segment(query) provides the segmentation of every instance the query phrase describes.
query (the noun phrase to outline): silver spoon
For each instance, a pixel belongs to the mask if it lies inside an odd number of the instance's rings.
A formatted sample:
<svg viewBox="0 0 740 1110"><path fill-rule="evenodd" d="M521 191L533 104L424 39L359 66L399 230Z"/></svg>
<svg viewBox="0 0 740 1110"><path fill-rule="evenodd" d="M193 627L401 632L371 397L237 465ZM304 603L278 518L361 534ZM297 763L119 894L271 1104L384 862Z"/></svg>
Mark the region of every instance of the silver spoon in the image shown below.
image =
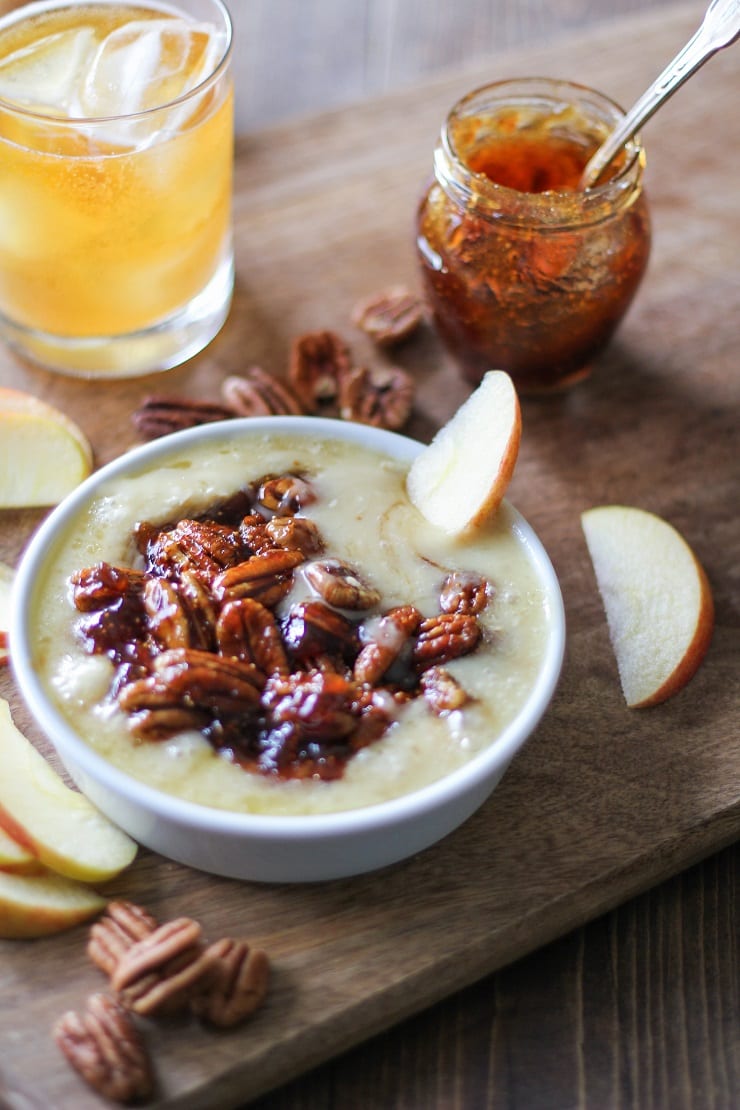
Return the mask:
<svg viewBox="0 0 740 1110"><path fill-rule="evenodd" d="M698 29L689 41L633 106L590 159L583 172L579 185L580 189L587 189L596 183L604 170L624 145L673 93L711 57L721 49L733 43L740 35L740 0L712 0Z"/></svg>

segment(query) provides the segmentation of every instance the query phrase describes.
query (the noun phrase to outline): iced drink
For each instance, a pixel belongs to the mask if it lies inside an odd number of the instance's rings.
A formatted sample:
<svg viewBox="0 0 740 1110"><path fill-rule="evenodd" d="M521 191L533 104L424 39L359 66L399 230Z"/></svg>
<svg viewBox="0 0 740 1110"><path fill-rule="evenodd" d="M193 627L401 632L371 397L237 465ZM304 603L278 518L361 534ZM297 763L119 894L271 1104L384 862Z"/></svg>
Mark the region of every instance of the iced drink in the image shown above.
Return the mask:
<svg viewBox="0 0 740 1110"><path fill-rule="evenodd" d="M229 308L234 281L230 230L233 112L229 62L232 29L220 0L182 0L176 5L98 3L43 2L27 5L0 22L0 331L21 352L51 367L87 376L136 374L175 365L202 348L221 327Z"/></svg>

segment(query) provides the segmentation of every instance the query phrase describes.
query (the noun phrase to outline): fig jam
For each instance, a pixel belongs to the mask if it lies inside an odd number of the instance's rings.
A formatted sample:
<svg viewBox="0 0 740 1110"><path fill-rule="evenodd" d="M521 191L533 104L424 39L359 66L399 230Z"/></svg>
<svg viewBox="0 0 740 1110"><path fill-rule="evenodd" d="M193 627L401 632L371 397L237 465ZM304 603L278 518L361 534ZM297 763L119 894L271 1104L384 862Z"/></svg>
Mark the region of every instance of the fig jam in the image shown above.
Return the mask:
<svg viewBox="0 0 740 1110"><path fill-rule="evenodd" d="M621 110L599 94L567 83L533 79L491 85L468 95L451 110L435 154L435 176L419 204L417 245L425 292L439 334L473 385L491 368L508 370L521 393L537 393L565 387L586 376L624 316L645 271L651 245L648 207L642 190L643 152L636 140L630 141L599 186L582 192L578 183L588 160L621 116Z"/></svg>

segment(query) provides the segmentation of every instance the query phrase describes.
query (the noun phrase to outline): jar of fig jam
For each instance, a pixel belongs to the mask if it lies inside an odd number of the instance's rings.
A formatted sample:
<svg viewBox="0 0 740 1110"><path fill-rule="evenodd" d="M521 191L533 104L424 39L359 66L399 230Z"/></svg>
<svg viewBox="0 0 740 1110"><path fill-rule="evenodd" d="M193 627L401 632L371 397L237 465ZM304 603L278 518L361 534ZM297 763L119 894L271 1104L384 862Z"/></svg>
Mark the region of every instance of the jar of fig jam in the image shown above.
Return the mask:
<svg viewBox="0 0 740 1110"><path fill-rule="evenodd" d="M568 386L589 374L592 363L610 339L633 298L646 267L650 246L650 221L643 189L644 152L638 139L630 141L594 188L579 190L579 178L590 157L624 113L602 94L573 83L534 78L499 82L469 93L450 110L434 155L434 177L419 206L417 244L426 296L438 331L468 380L476 384L488 369L507 369L522 393L544 392Z"/></svg>

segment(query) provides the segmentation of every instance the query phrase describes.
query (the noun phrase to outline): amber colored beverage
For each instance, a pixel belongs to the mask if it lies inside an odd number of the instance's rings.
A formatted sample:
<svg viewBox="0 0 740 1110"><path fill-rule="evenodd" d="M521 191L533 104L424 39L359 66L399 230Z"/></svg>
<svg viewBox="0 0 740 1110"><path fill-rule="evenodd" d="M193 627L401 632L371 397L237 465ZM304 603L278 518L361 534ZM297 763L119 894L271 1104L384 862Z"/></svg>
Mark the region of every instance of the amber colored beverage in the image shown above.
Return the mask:
<svg viewBox="0 0 740 1110"><path fill-rule="evenodd" d="M184 0L176 5L128 4L98 0L92 3L33 3L0 22L0 332L25 354L51 367L86 376L137 374L174 365L204 346L220 327L228 311L234 281L230 226L233 149L233 97L228 65L231 36L229 17L218 0Z"/></svg>

